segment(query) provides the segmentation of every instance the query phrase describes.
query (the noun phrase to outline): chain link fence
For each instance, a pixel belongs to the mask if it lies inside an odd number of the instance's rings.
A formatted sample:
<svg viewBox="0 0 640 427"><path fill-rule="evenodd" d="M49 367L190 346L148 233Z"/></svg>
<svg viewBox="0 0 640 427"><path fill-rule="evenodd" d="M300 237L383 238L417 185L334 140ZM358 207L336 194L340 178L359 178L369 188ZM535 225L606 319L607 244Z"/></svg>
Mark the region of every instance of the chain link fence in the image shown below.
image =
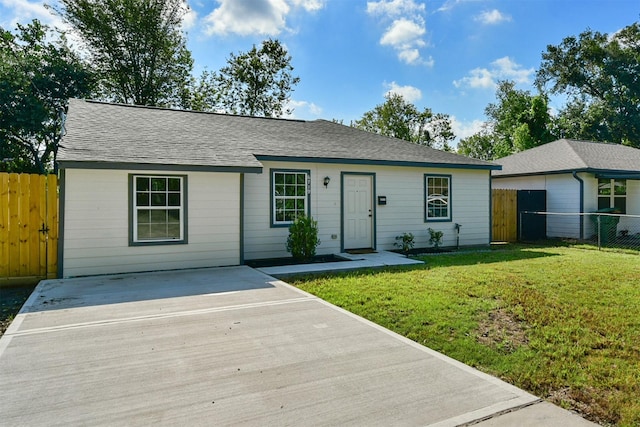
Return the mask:
<svg viewBox="0 0 640 427"><path fill-rule="evenodd" d="M524 211L520 213L518 234L520 242L542 238L553 238L568 239L594 245L599 249L604 248L629 249L640 252L640 215L630 215L610 213L568 213L546 212L530 212Z"/></svg>

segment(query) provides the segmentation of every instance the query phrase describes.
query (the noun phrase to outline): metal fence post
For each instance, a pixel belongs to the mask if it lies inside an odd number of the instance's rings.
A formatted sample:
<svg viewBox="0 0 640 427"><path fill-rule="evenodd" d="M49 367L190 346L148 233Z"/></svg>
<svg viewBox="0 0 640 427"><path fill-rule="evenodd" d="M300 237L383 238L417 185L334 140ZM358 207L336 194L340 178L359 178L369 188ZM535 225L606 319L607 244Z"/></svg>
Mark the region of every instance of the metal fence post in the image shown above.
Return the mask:
<svg viewBox="0 0 640 427"><path fill-rule="evenodd" d="M518 230L518 241L522 242L523 241L522 230L523 211L522 210L519 214L520 218L519 217Z"/></svg>
<svg viewBox="0 0 640 427"><path fill-rule="evenodd" d="M597 215L597 228L598 246L598 250L602 249L601 248L601 226L600 222L601 216L599 215Z"/></svg>

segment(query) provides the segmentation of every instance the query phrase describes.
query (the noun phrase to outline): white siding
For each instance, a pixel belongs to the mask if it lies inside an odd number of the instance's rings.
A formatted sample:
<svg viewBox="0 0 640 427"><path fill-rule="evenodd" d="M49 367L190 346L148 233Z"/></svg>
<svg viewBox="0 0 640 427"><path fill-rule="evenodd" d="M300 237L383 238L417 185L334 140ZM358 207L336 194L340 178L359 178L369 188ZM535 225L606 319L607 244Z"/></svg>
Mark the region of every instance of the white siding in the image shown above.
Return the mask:
<svg viewBox="0 0 640 427"><path fill-rule="evenodd" d="M540 175L536 176L516 177L499 178L497 177L492 177L492 188L495 189L528 190L545 190L545 177Z"/></svg>
<svg viewBox="0 0 640 427"><path fill-rule="evenodd" d="M576 214L580 213L580 183L570 174L561 174L559 175L550 175L546 176L546 182L547 212L570 213L577 215L561 216L563 215L549 215L547 219L547 237L580 238L580 216Z"/></svg>
<svg viewBox="0 0 640 427"><path fill-rule="evenodd" d="M321 254L339 253L341 246L341 172L373 173L375 189L374 199L377 249L394 249L395 237L405 232L412 232L416 238L416 247L429 247L427 227L444 231L443 246L456 246L455 222L461 224L460 246L490 244L489 211L489 171L481 170L379 166L276 162L264 162L264 173L257 175L248 173L245 177L245 260L289 256L286 249L287 228L271 228L270 223L270 169L292 169L311 170L311 214L318 222L320 244L316 253ZM452 175L452 222L424 223L424 174L435 174ZM387 196L387 206L377 206L377 196ZM322 183L327 175L331 180L326 189Z"/></svg>
<svg viewBox="0 0 640 427"><path fill-rule="evenodd" d="M627 214L640 216L640 180L627 180ZM617 230L628 230L630 235L640 234L640 218L622 218Z"/></svg>
<svg viewBox="0 0 640 427"><path fill-rule="evenodd" d="M65 176L63 273L65 277L88 275L233 265L240 264L240 179L238 173L194 173L112 170L94 170L68 169ZM128 177L130 173L187 176L187 212L188 244L149 246L129 246Z"/></svg>

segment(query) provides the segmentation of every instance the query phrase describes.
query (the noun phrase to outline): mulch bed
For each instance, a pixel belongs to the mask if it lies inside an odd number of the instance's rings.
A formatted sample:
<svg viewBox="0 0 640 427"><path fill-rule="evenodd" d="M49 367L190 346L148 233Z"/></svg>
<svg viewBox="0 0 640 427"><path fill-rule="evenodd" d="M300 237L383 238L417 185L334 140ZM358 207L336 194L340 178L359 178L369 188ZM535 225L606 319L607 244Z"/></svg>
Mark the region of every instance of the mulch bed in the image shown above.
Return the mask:
<svg viewBox="0 0 640 427"><path fill-rule="evenodd" d="M320 255L314 257L308 261L301 261L297 260L292 257L249 260L245 261L245 264L253 268L272 267L316 263L341 262L351 261L350 260L333 255Z"/></svg>
<svg viewBox="0 0 640 427"><path fill-rule="evenodd" d="M445 249L441 248L435 249L432 247L428 248L414 248L410 250L406 254L404 251L397 249L391 250L389 251L393 252L406 255L419 255L426 254L443 253L447 253L454 252L454 249L448 248Z"/></svg>

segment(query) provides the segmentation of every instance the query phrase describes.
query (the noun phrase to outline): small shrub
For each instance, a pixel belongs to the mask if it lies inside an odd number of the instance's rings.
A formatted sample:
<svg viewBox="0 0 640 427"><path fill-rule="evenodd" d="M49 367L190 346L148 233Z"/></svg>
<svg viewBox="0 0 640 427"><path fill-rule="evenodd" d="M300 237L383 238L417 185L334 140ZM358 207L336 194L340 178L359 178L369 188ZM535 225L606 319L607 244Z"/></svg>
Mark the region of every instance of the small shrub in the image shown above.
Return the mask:
<svg viewBox="0 0 640 427"><path fill-rule="evenodd" d="M411 249L413 249L415 243L414 240L414 235L411 233L406 233L406 232L401 235L395 237L396 243L395 241L394 246L400 248L404 254L408 254Z"/></svg>
<svg viewBox="0 0 640 427"><path fill-rule="evenodd" d="M320 242L318 238L318 232L317 221L310 217L304 216L300 216L289 226L289 235L287 239L286 248L289 253L296 259L302 261L307 261L314 257L316 253L316 249Z"/></svg>
<svg viewBox="0 0 640 427"><path fill-rule="evenodd" d="M432 229L433 228L428 228L429 236L430 234L429 242L436 250L439 248L442 242L443 234L445 234L441 231L437 231Z"/></svg>

